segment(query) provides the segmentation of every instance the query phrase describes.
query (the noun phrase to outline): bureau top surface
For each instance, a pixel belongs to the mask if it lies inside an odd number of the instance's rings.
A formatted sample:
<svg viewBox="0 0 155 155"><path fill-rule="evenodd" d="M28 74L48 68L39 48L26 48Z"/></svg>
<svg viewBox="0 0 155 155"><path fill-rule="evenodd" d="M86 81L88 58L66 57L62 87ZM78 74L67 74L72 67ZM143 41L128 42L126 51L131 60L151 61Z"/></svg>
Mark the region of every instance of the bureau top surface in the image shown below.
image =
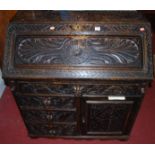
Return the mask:
<svg viewBox="0 0 155 155"><path fill-rule="evenodd" d="M136 11L18 11L16 15L13 19L14 22L27 22L25 23L32 22L143 22L147 20L138 12Z"/></svg>

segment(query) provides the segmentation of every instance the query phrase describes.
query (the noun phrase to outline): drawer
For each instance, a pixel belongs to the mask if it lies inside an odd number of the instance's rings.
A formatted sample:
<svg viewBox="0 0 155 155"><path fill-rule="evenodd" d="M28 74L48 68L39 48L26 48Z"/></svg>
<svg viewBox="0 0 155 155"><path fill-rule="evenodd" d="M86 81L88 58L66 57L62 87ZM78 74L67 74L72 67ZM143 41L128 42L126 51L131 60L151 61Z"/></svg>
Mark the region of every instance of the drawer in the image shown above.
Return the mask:
<svg viewBox="0 0 155 155"><path fill-rule="evenodd" d="M20 93L26 93L41 94L53 94L68 95L74 95L75 91L75 86L70 84L56 84L44 82L19 82L18 84L18 88L17 88Z"/></svg>
<svg viewBox="0 0 155 155"><path fill-rule="evenodd" d="M136 84L132 85L124 84L114 84L108 85L104 84L106 85L85 85L81 86L81 94L84 96L100 96L104 95L105 96L110 95L114 95L119 96L117 95L131 96L142 95L143 92L144 94L144 87L143 87L140 85Z"/></svg>
<svg viewBox="0 0 155 155"><path fill-rule="evenodd" d="M43 111L37 110L21 110L21 112L26 122L32 122L36 123L35 122L39 123L46 122L54 122L52 123L57 122L75 122L76 120L76 112L70 111L47 111L41 110Z"/></svg>
<svg viewBox="0 0 155 155"><path fill-rule="evenodd" d="M57 96L53 97L45 96L30 96L20 95L16 95L16 100L18 105L22 108L28 108L32 109L39 108L61 109L71 109L75 108L75 98L71 97L62 97L58 96L57 98Z"/></svg>
<svg viewBox="0 0 155 155"><path fill-rule="evenodd" d="M66 124L61 124L63 125L57 124L59 125L54 125L38 124L26 124L29 131L29 134L35 136L35 135L38 136L36 135L40 136L38 135L54 136L64 136L62 135L67 136L75 135L77 134L76 131L76 125Z"/></svg>

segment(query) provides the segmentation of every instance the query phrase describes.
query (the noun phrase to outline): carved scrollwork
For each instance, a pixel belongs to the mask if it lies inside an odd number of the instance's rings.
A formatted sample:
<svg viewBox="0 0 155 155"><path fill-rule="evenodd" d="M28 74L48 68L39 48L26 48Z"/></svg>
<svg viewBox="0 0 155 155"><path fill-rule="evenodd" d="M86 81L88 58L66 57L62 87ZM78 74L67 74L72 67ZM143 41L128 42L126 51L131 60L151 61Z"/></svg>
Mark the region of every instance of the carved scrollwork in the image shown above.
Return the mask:
<svg viewBox="0 0 155 155"><path fill-rule="evenodd" d="M99 23L96 25L101 27L101 32L94 32L94 26L97 24L92 22L93 23L80 23L80 31L70 30L62 30L64 25L70 29L69 27L72 27L73 23L44 23L38 24L40 23L26 24L22 23L22 24L11 23L8 30L6 46L6 50L4 54L3 69L3 73L4 77L25 77L25 76L30 78L32 77L44 77L45 79L47 72L50 77L59 77L63 76L65 78L77 77L80 78L107 78L107 74L103 74L103 70L100 70L105 66L112 68L113 72L112 71L110 76L120 78L124 77L135 78L139 78L143 79L143 78L147 77L151 78L152 70L151 65L152 67L151 54L151 42L150 23L136 23L132 24L122 23ZM18 35L15 34L20 34L21 38L23 33L30 35L35 37L36 34L41 36L50 35L54 36L75 35L87 35L94 34L91 36L97 35L102 36L112 35L120 37L121 35L125 36L128 34L135 36L139 36L141 44L135 43L139 46L139 56L133 63L123 64L119 64L121 63L111 65L111 64L87 64L89 63L84 64L88 59L83 60L82 59L83 63L77 63L68 62L61 65L52 63L47 65L52 69L47 71L42 69L38 67L40 71L30 68L32 67L24 66L29 69L22 69L16 67L21 65L21 68L23 63L17 55L15 51L11 51L13 50L18 47L19 43L17 45ZM134 67L138 70L130 70L125 73L123 69L118 73L114 67L124 67L126 68L130 67ZM73 71L73 66L80 66L79 68L80 70ZM50 29L51 25L55 27L55 31L51 31ZM57 30L57 25L62 25L62 29ZM81 66L89 66L89 70L86 70ZM145 28L145 32L140 32L141 27ZM146 49L142 53L142 49L145 45ZM16 44L15 48L12 43L14 40ZM94 69L90 71L91 66L96 69ZM53 70L53 67L57 69L59 70ZM108 73L107 72L107 67L104 72ZM45 67L41 64L43 69ZM28 64L25 61L24 64ZM67 66L67 70L66 68L65 64ZM87 77L89 76L91 72L91 76Z"/></svg>
<svg viewBox="0 0 155 155"><path fill-rule="evenodd" d="M27 122L50 122L48 121L52 122L50 121L55 122L73 122L77 119L75 119L76 117L75 112L65 111L46 111L40 110L42 111L35 110L37 111L33 110L22 110L22 114L24 118Z"/></svg>
<svg viewBox="0 0 155 155"><path fill-rule="evenodd" d="M90 105L89 110L89 119L90 117L89 124L89 131L104 132L116 132L121 131L123 130L123 126L125 122L126 118L130 108L130 105L124 104L120 104L116 105L112 104L105 104L101 105Z"/></svg>
<svg viewBox="0 0 155 155"><path fill-rule="evenodd" d="M70 125L66 124L62 125L51 125L51 126L44 124L39 124L41 125L37 124L27 123L27 126L30 134L38 136L42 135L55 136L59 136L72 135L76 135L76 126L74 125Z"/></svg>
<svg viewBox="0 0 155 155"><path fill-rule="evenodd" d="M35 96L26 96L16 95L16 100L19 106L21 107L36 108L36 107L39 108L75 108L74 102L74 98L70 97L51 97Z"/></svg>
<svg viewBox="0 0 155 155"><path fill-rule="evenodd" d="M45 94L62 94L70 95L74 97L76 94L76 96L83 95L124 95L141 95L141 86L138 84L134 85L128 84L122 84L118 85L114 84L115 85L110 84L96 85L78 85L66 84L62 84L56 85L58 84L42 83L28 82L18 83L19 87L19 91L23 93L29 93L40 94L38 93ZM53 98L53 97L48 99L51 103L49 104L58 103L55 101L59 100L58 101L64 104L68 102L69 103L70 103L74 100L69 100L69 98L65 97L61 99L62 98ZM44 99L40 97L40 99L34 98L35 99L34 102L35 104L35 100L39 100L38 99L41 101Z"/></svg>
<svg viewBox="0 0 155 155"><path fill-rule="evenodd" d="M49 94L69 94L71 95L75 93L74 87L73 85L65 84L57 84L45 83L25 82L26 83L21 83L19 84L19 88L22 93L32 93L36 94L40 93L45 94L51 93Z"/></svg>
<svg viewBox="0 0 155 155"><path fill-rule="evenodd" d="M57 32L57 33L61 32L65 33L69 33L77 31L84 32L94 32L94 28L96 25L96 23L86 23L88 22L84 23L85 24L80 23L80 29L77 29L78 24L68 23L64 23L54 24L56 23L48 24L43 24L45 23L39 24L11 24L9 27L8 32L11 33L15 31L16 32L31 32L29 31L38 32L51 32L50 27L52 26L56 27L55 28L54 32L52 30L52 34L53 33ZM97 23L97 25L101 27L101 31L99 32L106 33L116 33L121 32L119 33L126 32L139 32L139 28L142 27L146 27L142 24L129 25L127 24L109 24Z"/></svg>
<svg viewBox="0 0 155 155"><path fill-rule="evenodd" d="M81 90L81 94L84 95L130 95L128 96L133 95L140 95L141 93L140 86L126 85L127 86L123 85L88 85L86 86L80 86L82 87Z"/></svg>
<svg viewBox="0 0 155 155"><path fill-rule="evenodd" d="M44 38L20 38L17 44L15 62L17 64L46 64L77 65L83 66L96 65L109 65L124 66L126 63L128 66L132 66L140 67L141 63L141 59L142 53L141 49L140 40L137 38L110 37L104 37L88 38L90 37L82 38L77 37L71 38L63 37L59 38L59 37Z"/></svg>

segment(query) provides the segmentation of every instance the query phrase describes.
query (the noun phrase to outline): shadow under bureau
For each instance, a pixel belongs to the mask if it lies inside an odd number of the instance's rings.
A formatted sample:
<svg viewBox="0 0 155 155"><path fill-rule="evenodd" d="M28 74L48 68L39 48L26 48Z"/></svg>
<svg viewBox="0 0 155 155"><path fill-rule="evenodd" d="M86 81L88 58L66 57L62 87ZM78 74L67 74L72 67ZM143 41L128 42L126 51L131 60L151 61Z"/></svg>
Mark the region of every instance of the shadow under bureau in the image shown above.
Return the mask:
<svg viewBox="0 0 155 155"><path fill-rule="evenodd" d="M6 42L6 48L3 61L3 77L12 90L26 126L31 137L47 137L100 138L127 139L130 132L139 109L146 90L153 79L151 39L151 30L150 23L135 11L128 12L97 11L19 11L9 25Z"/></svg>

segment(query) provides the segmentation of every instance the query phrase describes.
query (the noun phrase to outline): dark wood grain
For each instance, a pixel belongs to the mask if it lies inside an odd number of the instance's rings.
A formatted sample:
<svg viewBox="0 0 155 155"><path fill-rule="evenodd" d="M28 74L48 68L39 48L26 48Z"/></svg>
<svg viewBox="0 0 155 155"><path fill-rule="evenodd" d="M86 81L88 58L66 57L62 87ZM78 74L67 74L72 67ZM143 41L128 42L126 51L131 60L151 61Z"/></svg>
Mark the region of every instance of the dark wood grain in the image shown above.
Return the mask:
<svg viewBox="0 0 155 155"><path fill-rule="evenodd" d="M19 11L10 23L8 28L7 35L6 48L3 61L3 76L6 83L12 90L30 136L35 137L53 137L88 138L108 138L127 139L130 133L144 96L146 90L153 79L153 71L151 35L151 24L140 14L135 11L131 12L93 11Z"/></svg>

